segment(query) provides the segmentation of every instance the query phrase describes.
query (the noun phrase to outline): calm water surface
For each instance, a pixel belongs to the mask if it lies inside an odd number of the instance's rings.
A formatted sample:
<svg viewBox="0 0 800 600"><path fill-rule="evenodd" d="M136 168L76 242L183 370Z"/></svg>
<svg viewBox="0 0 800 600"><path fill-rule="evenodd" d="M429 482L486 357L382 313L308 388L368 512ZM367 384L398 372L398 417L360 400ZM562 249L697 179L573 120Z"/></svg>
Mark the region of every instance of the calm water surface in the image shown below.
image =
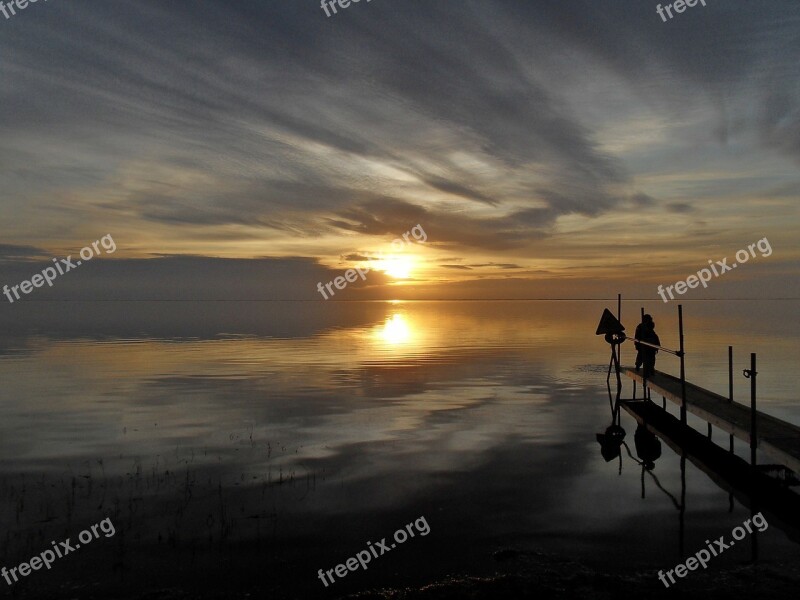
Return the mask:
<svg viewBox="0 0 800 600"><path fill-rule="evenodd" d="M394 559L386 557L361 579L350 577L338 591L376 584L390 586L453 572L478 570L496 548L520 548L560 554L609 568L669 568L679 561L680 461L666 444L642 495L642 471L631 458L605 463L594 436L611 423L605 381L609 348L594 332L603 308L616 302L587 301L310 303L272 302L109 302L23 303L1 309L0 506L4 538L0 547L8 565L111 514L124 534L114 541L115 560L129 566L138 549L193 549L193 559L225 544L264 553L265 563L317 588L316 569L328 569L419 516L426 516L431 534L408 541ZM800 335L796 301L686 302L687 378L722 393L727 393L727 345L735 345L737 398L746 401L750 383L740 375L752 352L759 353L759 408L800 424L797 390ZM750 514L704 475L690 464L686 473L685 550L693 552L740 524ZM758 537L762 562L800 558L799 547L776 526ZM677 347L677 306L648 304L664 346ZM745 563L751 555L744 543L718 560ZM641 303L624 303L623 322L633 330ZM677 359L659 354L657 368L677 374ZM635 423L623 416L631 450ZM624 346L623 362L632 362L632 347ZM746 457L744 442L737 441L737 452Z"/></svg>

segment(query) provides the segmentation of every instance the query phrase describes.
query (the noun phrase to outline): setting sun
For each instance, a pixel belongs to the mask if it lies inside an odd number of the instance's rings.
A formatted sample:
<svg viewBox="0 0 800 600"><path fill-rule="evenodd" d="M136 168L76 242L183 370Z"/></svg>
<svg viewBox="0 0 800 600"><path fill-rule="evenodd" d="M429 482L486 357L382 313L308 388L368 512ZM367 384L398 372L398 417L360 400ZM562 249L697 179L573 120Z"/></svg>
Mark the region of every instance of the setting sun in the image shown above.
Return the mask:
<svg viewBox="0 0 800 600"><path fill-rule="evenodd" d="M408 257L389 257L379 261L375 268L396 279L408 279L414 266L413 260Z"/></svg>

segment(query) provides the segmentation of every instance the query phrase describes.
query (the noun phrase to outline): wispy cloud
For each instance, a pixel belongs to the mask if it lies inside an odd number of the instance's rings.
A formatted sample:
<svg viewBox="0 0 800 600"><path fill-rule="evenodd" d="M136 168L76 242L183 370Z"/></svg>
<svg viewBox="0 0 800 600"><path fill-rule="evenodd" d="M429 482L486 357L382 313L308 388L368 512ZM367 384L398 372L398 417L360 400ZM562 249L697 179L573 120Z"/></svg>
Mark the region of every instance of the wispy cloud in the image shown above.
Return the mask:
<svg viewBox="0 0 800 600"><path fill-rule="evenodd" d="M603 5L587 0L566 3L445 0L429 3L383 2L327 20L314 3L200 0L186 4L121 0L93 5L57 2L2 29L0 73L0 162L3 166L0 230L9 246L81 246L99 230L112 231L138 256L176 253L292 256L300 254L330 262L343 255L365 253L376 240L424 224L432 250L449 250L482 269L537 260L584 263L613 231L627 231L624 253L638 253L651 242L638 220L653 219L669 240L684 226L662 217L702 209L706 223L727 221L724 231L705 230L705 239L748 228L754 214L769 220L770 240L797 225L797 215L785 216L798 199L796 166L800 156L800 65L796 59L800 12L795 1L719 3L663 26L651 5L633 0ZM772 198L768 210L756 209L753 199Z"/></svg>

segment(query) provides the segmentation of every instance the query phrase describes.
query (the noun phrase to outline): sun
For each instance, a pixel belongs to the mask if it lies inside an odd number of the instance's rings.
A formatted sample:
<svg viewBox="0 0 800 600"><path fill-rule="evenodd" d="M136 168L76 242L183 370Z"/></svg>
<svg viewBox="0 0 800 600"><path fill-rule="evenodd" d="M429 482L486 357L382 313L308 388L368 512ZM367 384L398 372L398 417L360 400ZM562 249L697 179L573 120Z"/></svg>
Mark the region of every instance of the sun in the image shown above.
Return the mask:
<svg viewBox="0 0 800 600"><path fill-rule="evenodd" d="M413 260L408 257L387 257L387 258L380 260L375 269L382 271L388 275L396 279L407 279L409 278L414 267Z"/></svg>

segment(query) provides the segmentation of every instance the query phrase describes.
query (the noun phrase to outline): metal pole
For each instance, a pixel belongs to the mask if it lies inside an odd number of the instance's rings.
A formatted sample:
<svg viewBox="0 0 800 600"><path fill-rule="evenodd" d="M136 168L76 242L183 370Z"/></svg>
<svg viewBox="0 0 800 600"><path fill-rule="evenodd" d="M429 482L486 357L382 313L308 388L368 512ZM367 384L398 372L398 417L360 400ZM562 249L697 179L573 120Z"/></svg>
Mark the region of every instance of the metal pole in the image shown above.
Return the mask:
<svg viewBox="0 0 800 600"><path fill-rule="evenodd" d="M751 537L752 544L751 548L752 562L757 564L759 560L758 531L758 529L756 529ZM751 517L756 515L754 503L751 506Z"/></svg>
<svg viewBox="0 0 800 600"><path fill-rule="evenodd" d="M621 293L618 293L618 320L621 324L622 321L621 312L621 306L622 300ZM620 366L622 363L621 353L622 347L622 343L620 343L617 348L618 362Z"/></svg>
<svg viewBox="0 0 800 600"><path fill-rule="evenodd" d="M750 488L751 510L751 515L755 514L756 508L758 501L758 491L755 484L757 440L757 420L756 397L756 378L757 374L756 365L756 354L751 352L751 365L750 369L751 389L751 434L750 438L751 456L751 474L754 483ZM752 536L752 559L755 564L758 560L758 544L757 537L754 533Z"/></svg>
<svg viewBox="0 0 800 600"><path fill-rule="evenodd" d="M732 403L734 398L733 367L733 346L728 346L729 380L729 403ZM734 437L731 433L729 437L729 442L730 452L734 452Z"/></svg>
<svg viewBox="0 0 800 600"><path fill-rule="evenodd" d="M649 391L647 385L647 377L644 371L644 364L643 367L643 396L645 400L649 397ZM640 309L640 322L644 323L644 318L645 310L643 306ZM638 357L638 352L637 355Z"/></svg>
<svg viewBox="0 0 800 600"><path fill-rule="evenodd" d="M680 556L684 557L685 537L685 520L686 498L686 457L685 450L682 449L680 462L681 478L681 498L679 516L680 530L679 535Z"/></svg>
<svg viewBox="0 0 800 600"><path fill-rule="evenodd" d="M618 360L617 351L612 344L612 359L611 359L614 364L616 376L617 384L617 388L615 408L619 412L619 404L621 396L622 386L621 378L620 373L620 364Z"/></svg>
<svg viewBox="0 0 800 600"><path fill-rule="evenodd" d="M685 368L684 339L683 316L682 305L678 304L679 328L679 346L680 368L681 396L682 400L680 413L681 423L685 426L687 421L686 408L686 391Z"/></svg>
<svg viewBox="0 0 800 600"><path fill-rule="evenodd" d="M756 368L756 354L751 352L751 371L750 375L751 381L751 437L750 441L751 451L751 463L755 466L756 459L757 437L757 429L756 390L756 377L757 373Z"/></svg>
<svg viewBox="0 0 800 600"><path fill-rule="evenodd" d="M729 402L733 402L734 393L733 388L734 385L733 380L733 346L728 346L729 385Z"/></svg>
<svg viewBox="0 0 800 600"><path fill-rule="evenodd" d="M755 483L756 468L757 434L756 382L757 371L756 368L756 354L751 352L751 365L750 369L751 389L751 437L750 441L751 453L751 475ZM751 510L751 515L756 514L756 506L759 501L758 489L754 483L750 488ZM757 535L752 535L752 559L755 564L758 560L758 544Z"/></svg>

